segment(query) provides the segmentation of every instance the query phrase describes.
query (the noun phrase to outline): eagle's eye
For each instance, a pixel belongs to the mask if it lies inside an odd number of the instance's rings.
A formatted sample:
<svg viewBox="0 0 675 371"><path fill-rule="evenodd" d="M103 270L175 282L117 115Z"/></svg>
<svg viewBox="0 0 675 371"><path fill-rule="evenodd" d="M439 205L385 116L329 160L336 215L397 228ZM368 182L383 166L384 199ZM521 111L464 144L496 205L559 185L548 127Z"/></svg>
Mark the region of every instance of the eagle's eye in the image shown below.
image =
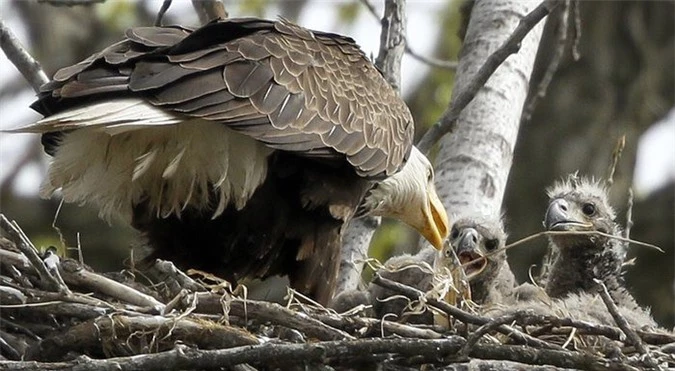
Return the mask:
<svg viewBox="0 0 675 371"><path fill-rule="evenodd" d="M453 227L451 231L451 237L452 239L456 239L459 235L459 230L457 228Z"/></svg>
<svg viewBox="0 0 675 371"><path fill-rule="evenodd" d="M594 215L596 211L596 210L595 206L591 203L585 203L582 208L582 211L585 215L590 216Z"/></svg>
<svg viewBox="0 0 675 371"><path fill-rule="evenodd" d="M427 172L427 179L430 184L433 180L434 176L433 171L432 169L428 169Z"/></svg>
<svg viewBox="0 0 675 371"><path fill-rule="evenodd" d="M490 239L485 241L485 249L486 247L487 251L491 251L495 250L498 246L499 245L499 241L496 239Z"/></svg>

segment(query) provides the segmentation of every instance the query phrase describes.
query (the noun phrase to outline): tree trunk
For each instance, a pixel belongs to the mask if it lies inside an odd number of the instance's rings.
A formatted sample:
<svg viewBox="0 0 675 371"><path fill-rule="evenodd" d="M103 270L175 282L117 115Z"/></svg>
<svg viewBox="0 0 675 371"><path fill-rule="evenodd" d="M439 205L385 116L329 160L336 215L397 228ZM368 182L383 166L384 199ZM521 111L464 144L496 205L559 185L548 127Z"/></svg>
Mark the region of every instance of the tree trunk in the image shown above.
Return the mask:
<svg viewBox="0 0 675 371"><path fill-rule="evenodd" d="M436 183L439 195L450 214L461 215L469 213L487 216L499 214L506 184L512 161L523 105L528 91L529 81L544 23L539 23L523 41L519 52L509 57L495 72L469 105L464 109L457 123L456 130L442 138L436 164ZM484 0L476 2L473 7L459 63L453 97L465 87L488 57L505 42L521 18L537 6L540 2Z"/></svg>

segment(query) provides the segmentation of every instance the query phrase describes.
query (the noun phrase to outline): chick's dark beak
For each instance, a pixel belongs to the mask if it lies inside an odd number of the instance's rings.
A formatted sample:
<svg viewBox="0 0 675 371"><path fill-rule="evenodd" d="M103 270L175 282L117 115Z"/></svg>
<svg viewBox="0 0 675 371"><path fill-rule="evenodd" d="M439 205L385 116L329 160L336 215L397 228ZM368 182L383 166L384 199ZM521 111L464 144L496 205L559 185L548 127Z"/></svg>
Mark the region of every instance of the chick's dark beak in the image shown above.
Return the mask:
<svg viewBox="0 0 675 371"><path fill-rule="evenodd" d="M544 224L545 228L550 231L560 231L573 230L590 227L590 223L586 222L572 206L565 199L559 198L551 201L545 215Z"/></svg>

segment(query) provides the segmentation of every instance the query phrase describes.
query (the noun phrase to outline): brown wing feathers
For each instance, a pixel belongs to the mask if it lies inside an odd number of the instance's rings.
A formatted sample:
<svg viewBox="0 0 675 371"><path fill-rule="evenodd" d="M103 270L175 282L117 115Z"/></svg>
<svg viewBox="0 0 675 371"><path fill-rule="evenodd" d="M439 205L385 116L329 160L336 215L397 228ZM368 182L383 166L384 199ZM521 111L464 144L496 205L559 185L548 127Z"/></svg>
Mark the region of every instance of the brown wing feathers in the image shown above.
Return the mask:
<svg viewBox="0 0 675 371"><path fill-rule="evenodd" d="M331 34L310 31L285 21L274 22L252 19L239 19L211 23L194 32L180 27L144 27L128 30L126 39L76 65L59 71L52 82L44 87L42 97L34 108L47 115L82 102L89 97L93 100L112 93L114 97L121 97L121 92L142 97L154 105L185 115L221 122L261 141L274 148L303 153L307 156L346 158L361 176L375 177L396 172L405 161L411 147L413 125L409 111L351 39ZM78 98L71 105L63 102L70 98Z"/></svg>

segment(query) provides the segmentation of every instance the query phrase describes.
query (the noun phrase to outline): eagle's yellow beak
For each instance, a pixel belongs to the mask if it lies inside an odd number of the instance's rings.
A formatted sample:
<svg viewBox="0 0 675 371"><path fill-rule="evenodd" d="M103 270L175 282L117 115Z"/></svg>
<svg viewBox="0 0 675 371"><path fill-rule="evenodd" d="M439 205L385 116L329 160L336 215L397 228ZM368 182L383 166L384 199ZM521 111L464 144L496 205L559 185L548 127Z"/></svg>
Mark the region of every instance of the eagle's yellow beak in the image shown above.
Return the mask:
<svg viewBox="0 0 675 371"><path fill-rule="evenodd" d="M448 218L445 208L437 195L434 186L430 185L427 192L428 201L423 210L424 222L419 230L420 234L432 244L437 250L441 250L443 247L443 242L449 233Z"/></svg>

